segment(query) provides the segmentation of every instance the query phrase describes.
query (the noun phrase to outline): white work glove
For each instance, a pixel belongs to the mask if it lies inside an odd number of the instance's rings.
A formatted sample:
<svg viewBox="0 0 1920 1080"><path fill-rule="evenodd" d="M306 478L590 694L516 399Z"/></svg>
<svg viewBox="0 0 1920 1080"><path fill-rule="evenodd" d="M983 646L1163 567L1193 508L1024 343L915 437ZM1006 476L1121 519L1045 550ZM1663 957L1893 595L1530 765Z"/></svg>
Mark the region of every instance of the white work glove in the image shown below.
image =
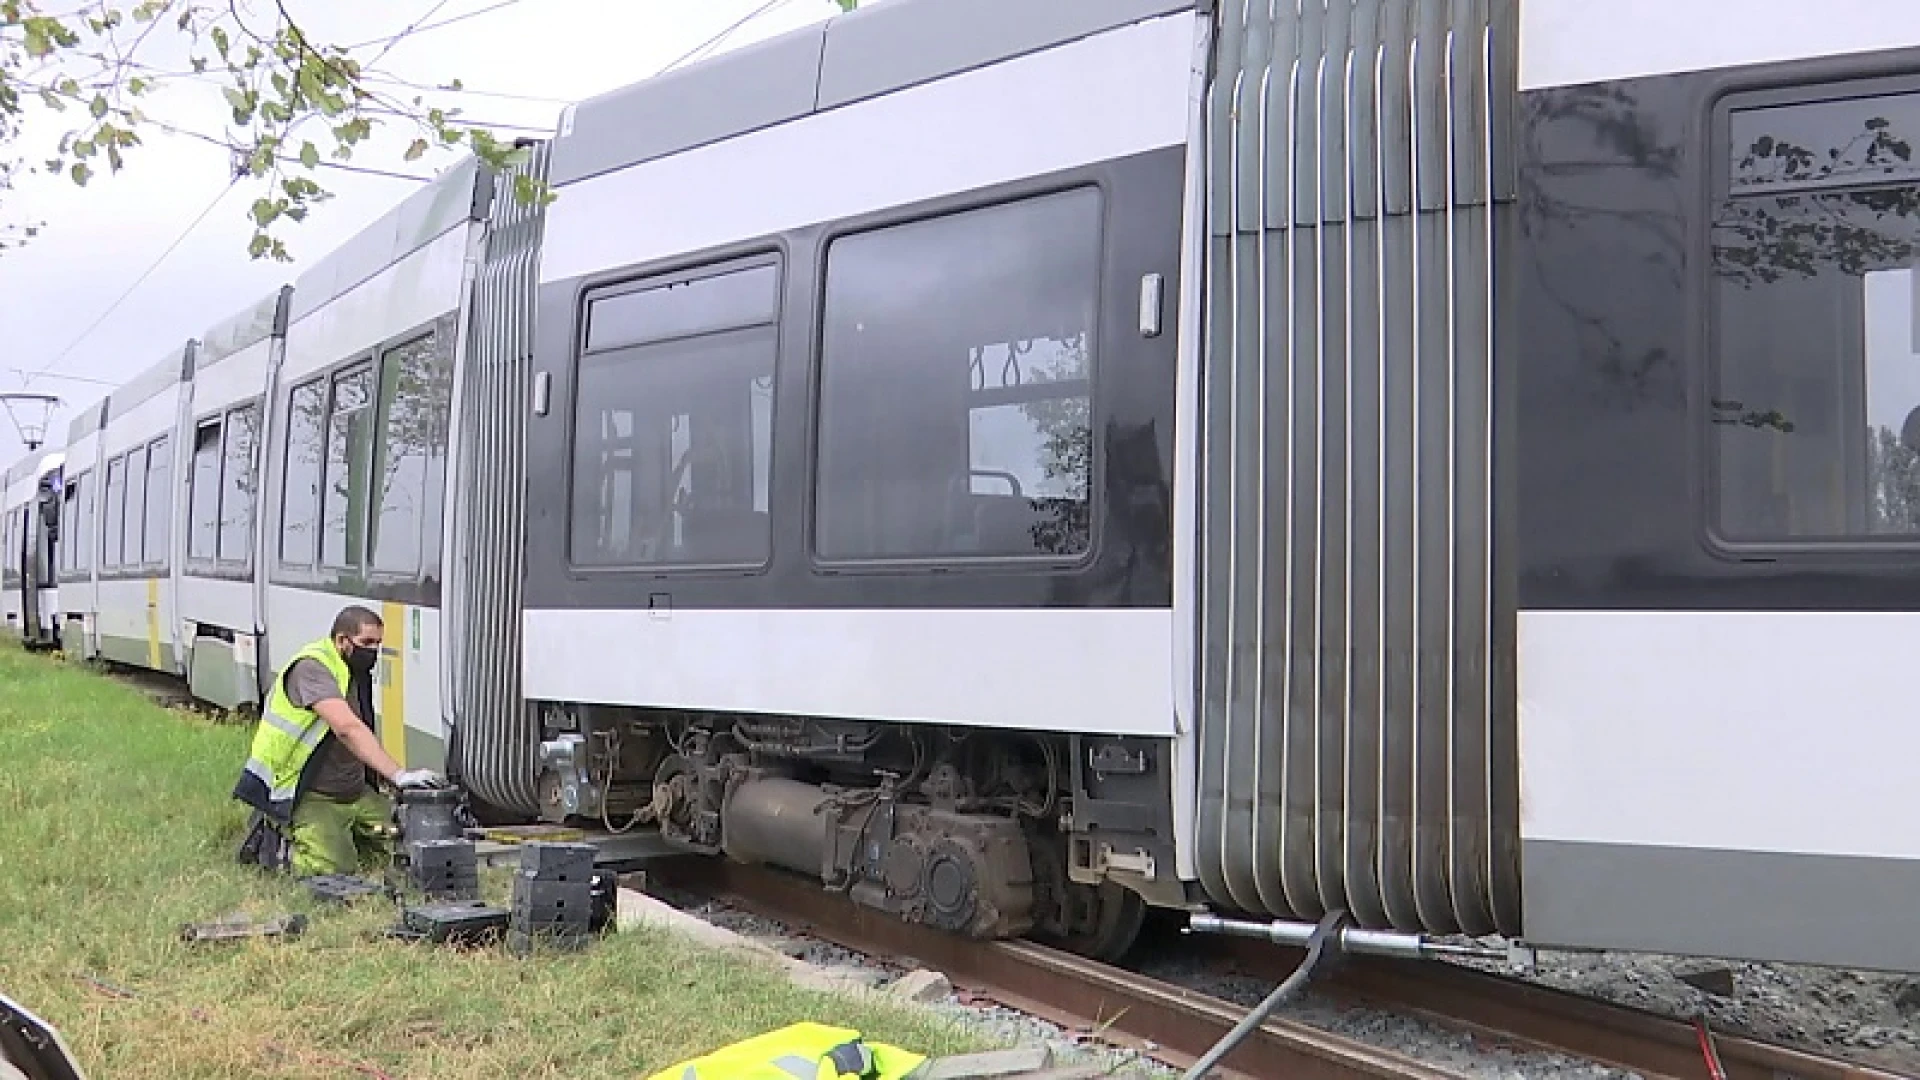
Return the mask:
<svg viewBox="0 0 1920 1080"><path fill-rule="evenodd" d="M393 784L399 789L433 789L444 788L448 786L446 778L435 772L425 769L409 769L398 772L393 778Z"/></svg>

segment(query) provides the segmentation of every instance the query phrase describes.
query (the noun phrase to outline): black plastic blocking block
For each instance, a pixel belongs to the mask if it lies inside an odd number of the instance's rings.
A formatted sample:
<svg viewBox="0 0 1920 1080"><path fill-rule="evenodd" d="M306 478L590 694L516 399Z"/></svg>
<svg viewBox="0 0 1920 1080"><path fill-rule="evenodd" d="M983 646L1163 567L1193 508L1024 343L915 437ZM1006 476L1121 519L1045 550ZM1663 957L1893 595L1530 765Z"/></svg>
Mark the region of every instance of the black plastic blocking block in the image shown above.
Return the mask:
<svg viewBox="0 0 1920 1080"><path fill-rule="evenodd" d="M424 865L416 864L408 868L409 876L416 878L436 877L446 878L478 879L478 867L474 865L456 865L452 866L428 864Z"/></svg>
<svg viewBox="0 0 1920 1080"><path fill-rule="evenodd" d="M341 875L322 875L303 878L301 883L315 898L324 902L343 904L359 899L382 894L386 890L381 883L364 877Z"/></svg>
<svg viewBox="0 0 1920 1080"><path fill-rule="evenodd" d="M517 903L510 906L515 925L523 927L570 927L584 929L591 927L591 906L573 906L562 904L539 904Z"/></svg>
<svg viewBox="0 0 1920 1080"><path fill-rule="evenodd" d="M514 926L523 929L550 928L584 931L592 928L590 908L515 904L510 910Z"/></svg>
<svg viewBox="0 0 1920 1080"><path fill-rule="evenodd" d="M477 868L476 850L472 841L463 839L438 840L421 843L408 843L407 854L410 865L417 867Z"/></svg>
<svg viewBox="0 0 1920 1080"><path fill-rule="evenodd" d="M481 894L477 879L470 877L430 875L421 879L415 879L410 882L412 890L433 899L474 900Z"/></svg>
<svg viewBox="0 0 1920 1080"><path fill-rule="evenodd" d="M410 875L408 880L415 888L432 889L478 888L478 877L476 873L463 871L445 872L430 870Z"/></svg>
<svg viewBox="0 0 1920 1080"><path fill-rule="evenodd" d="M534 842L523 845L520 862L520 873L543 880L588 883L592 874L596 849L593 845L581 843Z"/></svg>
<svg viewBox="0 0 1920 1080"><path fill-rule="evenodd" d="M513 883L512 898L515 905L528 904L546 906L561 904L578 907L583 911L590 910L592 895L592 883L549 882L516 875Z"/></svg>
<svg viewBox="0 0 1920 1080"><path fill-rule="evenodd" d="M504 909L473 902L419 905L403 910L402 924L405 929L418 933L431 942L476 943L488 940L505 932L509 922L509 913Z"/></svg>

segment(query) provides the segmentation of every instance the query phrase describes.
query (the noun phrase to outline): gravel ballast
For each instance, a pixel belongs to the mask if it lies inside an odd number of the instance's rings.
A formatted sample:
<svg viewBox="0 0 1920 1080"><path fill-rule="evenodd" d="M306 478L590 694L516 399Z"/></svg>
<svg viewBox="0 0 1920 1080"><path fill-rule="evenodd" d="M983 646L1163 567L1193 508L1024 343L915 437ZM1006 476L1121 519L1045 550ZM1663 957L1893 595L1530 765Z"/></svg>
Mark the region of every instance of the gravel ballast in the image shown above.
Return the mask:
<svg viewBox="0 0 1920 1080"><path fill-rule="evenodd" d="M1779 1043L1908 1075L1920 1075L1920 979L1889 974L1769 963L1723 963L1700 959L1647 954L1542 952L1537 970L1519 976L1538 983L1691 1022L1704 1015L1713 1031ZM1681 977L1715 968L1731 972L1734 992L1729 998L1697 988ZM1491 965L1468 964L1489 971Z"/></svg>
<svg viewBox="0 0 1920 1080"><path fill-rule="evenodd" d="M1407 1056L1474 1080L1528 1080L1554 1078L1573 1080L1631 1080L1639 1075L1569 1057L1485 1044L1474 1037L1374 1008L1350 1006L1311 993L1282 1007L1277 1018L1296 1022ZM996 1041L1051 1049L1059 1063L1095 1063L1120 1075L1171 1078L1180 1074L1133 1051L1113 1048L1095 1039L999 1004L954 991L930 1003L927 1007ZM883 990L916 966L893 958L870 957L795 931L775 921L709 899L653 886L648 891L689 914L822 968L855 976L854 981ZM1266 981L1209 970L1181 949L1178 935L1145 939L1129 969L1250 1008L1273 988Z"/></svg>
<svg viewBox="0 0 1920 1080"><path fill-rule="evenodd" d="M1527 1080L1556 1077L1572 1080L1637 1080L1640 1074L1569 1056L1488 1044L1475 1036L1376 1008L1347 1004L1313 991L1311 985L1305 994L1280 1006L1274 1017L1304 1024L1477 1080ZM1212 970L1181 948L1177 935L1143 942L1127 966L1142 973L1247 1007L1257 1005L1275 986L1267 980Z"/></svg>
<svg viewBox="0 0 1920 1080"><path fill-rule="evenodd" d="M1905 1074L1920 1075L1920 980L1884 974L1768 964L1719 964L1698 959L1634 954L1541 952L1537 969L1516 977L1690 1022L1704 1015L1714 1031L1772 1041ZM1377 1008L1340 1001L1310 990L1282 1007L1275 1016L1409 1057L1464 1077L1512 1080L1553 1077L1574 1080L1631 1080L1640 1074L1573 1057L1489 1043L1473 1035ZM934 997L926 1006L999 1042L1048 1046L1062 1063L1097 1063L1126 1075L1173 1077L1178 1072L1011 1008L953 991ZM881 991L919 965L895 958L867 956L706 898L656 888L648 890L691 915ZM1126 965L1137 972L1250 1008L1272 991L1270 981L1211 969L1174 933L1148 933ZM1712 994L1682 979L1717 967L1731 972L1733 995ZM1467 966L1511 976L1517 974L1495 963L1459 961ZM1504 941L1476 942L1504 949Z"/></svg>
<svg viewBox="0 0 1920 1080"><path fill-rule="evenodd" d="M1045 1046L1052 1052L1056 1065L1094 1064L1118 1077L1138 1077L1144 1080L1171 1080L1181 1074L1131 1050L1118 1048L1034 1016L951 989L935 999L918 1003L953 1023L967 1027L998 1043L1023 1046ZM688 914L843 978L846 982L888 992L891 984L919 968L914 962L859 953L792 929L776 921L713 900L650 884L645 891Z"/></svg>

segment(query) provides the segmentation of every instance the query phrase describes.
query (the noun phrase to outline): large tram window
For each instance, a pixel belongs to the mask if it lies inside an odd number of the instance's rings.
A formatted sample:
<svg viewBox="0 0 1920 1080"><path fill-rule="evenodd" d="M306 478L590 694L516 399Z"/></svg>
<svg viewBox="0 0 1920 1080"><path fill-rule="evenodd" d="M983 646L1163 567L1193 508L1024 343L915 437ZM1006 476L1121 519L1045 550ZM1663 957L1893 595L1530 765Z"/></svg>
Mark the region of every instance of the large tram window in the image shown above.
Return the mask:
<svg viewBox="0 0 1920 1080"><path fill-rule="evenodd" d="M225 420L225 437L218 505L217 558L222 562L244 564L249 561L252 541L253 518L256 495L255 450L259 426L260 410L258 405L249 405L228 413Z"/></svg>
<svg viewBox="0 0 1920 1080"><path fill-rule="evenodd" d="M126 501L122 516L122 565L129 568L141 566L144 562L142 532L145 524L147 476L147 452L145 447L137 447L128 453L126 460Z"/></svg>
<svg viewBox="0 0 1920 1080"><path fill-rule="evenodd" d="M171 453L168 439L164 437L149 445L147 495L144 528L144 563L165 567L169 562L172 514L174 499L170 484Z"/></svg>
<svg viewBox="0 0 1920 1080"><path fill-rule="evenodd" d="M1075 557L1089 550L1093 460L1091 393L1093 339L1100 273L1102 199L1091 188L843 237L829 247L820 402L816 546L827 559L1022 557Z"/></svg>
<svg viewBox="0 0 1920 1080"><path fill-rule="evenodd" d="M124 548L122 527L125 509L125 458L117 458L107 463L106 504L102 514L103 525L101 566L103 570L116 569L122 565Z"/></svg>
<svg viewBox="0 0 1920 1080"><path fill-rule="evenodd" d="M220 421L216 419L200 424L196 430L190 473L188 558L192 560L211 560L217 557L218 517L222 433Z"/></svg>
<svg viewBox="0 0 1920 1080"><path fill-rule="evenodd" d="M761 564L769 555L768 488L772 430L772 388L777 349L778 265L765 265L614 295L591 303L587 346L578 374L571 551L577 566Z"/></svg>
<svg viewBox="0 0 1920 1080"><path fill-rule="evenodd" d="M317 559L320 510L321 466L326 403L325 384L317 380L294 388L289 396L287 445L284 470L280 559L288 566L312 567Z"/></svg>
<svg viewBox="0 0 1920 1080"><path fill-rule="evenodd" d="M102 515L102 569L118 569L123 563L123 525L125 506L125 458L118 458L108 463L106 491L107 502Z"/></svg>
<svg viewBox="0 0 1920 1080"><path fill-rule="evenodd" d="M438 485L444 483L447 417L451 396L450 366L442 362L439 337L431 334L388 350L381 360L380 400L381 436L375 472L378 513L373 523L372 566L375 571L411 575L422 570L423 543L437 543L440 524L437 509L442 500Z"/></svg>
<svg viewBox="0 0 1920 1080"><path fill-rule="evenodd" d="M1737 543L1920 540L1920 266L1920 95L1904 94L1734 108L1725 121L1731 152L1713 234L1717 344L1711 401L1715 438L1715 515L1718 535Z"/></svg>

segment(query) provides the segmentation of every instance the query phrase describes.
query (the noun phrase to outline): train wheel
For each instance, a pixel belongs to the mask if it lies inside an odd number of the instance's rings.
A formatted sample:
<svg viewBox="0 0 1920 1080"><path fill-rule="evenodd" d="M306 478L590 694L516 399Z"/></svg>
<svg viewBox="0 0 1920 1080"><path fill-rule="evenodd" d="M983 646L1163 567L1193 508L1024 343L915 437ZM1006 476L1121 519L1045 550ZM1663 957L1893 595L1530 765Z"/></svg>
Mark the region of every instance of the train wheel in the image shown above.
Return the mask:
<svg viewBox="0 0 1920 1080"><path fill-rule="evenodd" d="M1147 904L1136 892L1106 881L1098 886L1072 886L1071 891L1077 911L1073 929L1064 934L1036 934L1035 938L1043 943L1102 963L1115 963L1124 957L1136 940L1146 920Z"/></svg>

